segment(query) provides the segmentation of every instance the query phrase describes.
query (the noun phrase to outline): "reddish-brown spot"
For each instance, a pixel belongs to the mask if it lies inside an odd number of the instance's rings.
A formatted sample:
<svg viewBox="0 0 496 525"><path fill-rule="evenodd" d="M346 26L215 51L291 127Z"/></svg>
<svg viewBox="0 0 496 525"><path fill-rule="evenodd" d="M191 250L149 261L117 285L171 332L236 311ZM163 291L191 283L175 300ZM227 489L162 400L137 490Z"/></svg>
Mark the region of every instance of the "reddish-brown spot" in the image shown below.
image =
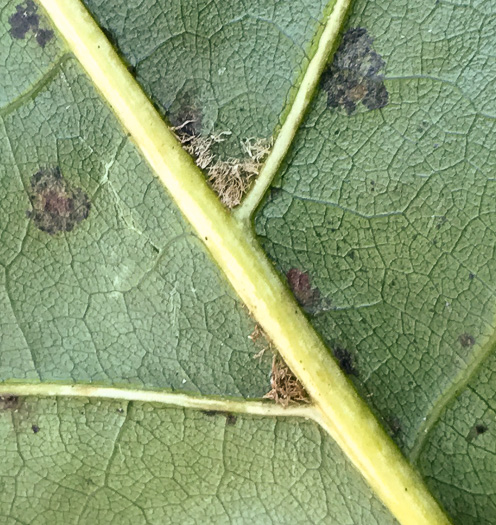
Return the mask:
<svg viewBox="0 0 496 525"><path fill-rule="evenodd" d="M72 188L62 175L58 168L41 170L32 176L29 196L33 210L27 211L27 216L32 219L36 226L42 231L53 235L60 232L69 232L79 223L88 217L90 206L89 197L79 188Z"/></svg>
<svg viewBox="0 0 496 525"><path fill-rule="evenodd" d="M286 276L288 283L299 304L305 308L313 309L318 304L320 297L320 291L316 288L312 288L309 274L296 268L292 268L287 272Z"/></svg>
<svg viewBox="0 0 496 525"><path fill-rule="evenodd" d="M332 309L332 303L328 298L322 297L319 289L311 286L311 282L309 274L296 268L291 268L286 274L288 284L298 302L308 314L315 315Z"/></svg>

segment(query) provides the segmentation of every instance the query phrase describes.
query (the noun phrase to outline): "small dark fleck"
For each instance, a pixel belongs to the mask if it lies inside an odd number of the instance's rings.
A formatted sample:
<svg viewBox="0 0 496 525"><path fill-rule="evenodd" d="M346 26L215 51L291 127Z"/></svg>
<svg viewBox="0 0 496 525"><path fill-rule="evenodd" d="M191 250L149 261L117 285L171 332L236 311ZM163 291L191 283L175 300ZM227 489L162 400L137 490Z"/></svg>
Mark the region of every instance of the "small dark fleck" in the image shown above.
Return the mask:
<svg viewBox="0 0 496 525"><path fill-rule="evenodd" d="M122 414L123 412L124 414L124 409L122 408L117 408L116 412L117 410L117 412Z"/></svg>
<svg viewBox="0 0 496 525"><path fill-rule="evenodd" d="M475 274L471 273L469 273L469 279L472 280L475 278Z"/></svg>
<svg viewBox="0 0 496 525"><path fill-rule="evenodd" d="M0 411L5 410L13 410L17 408L18 408L20 402L19 397L19 396L8 394L3 394L5 395L0 395Z"/></svg>
<svg viewBox="0 0 496 525"><path fill-rule="evenodd" d="M484 434L488 429L488 427L483 424L477 424L475 428L478 435Z"/></svg>
<svg viewBox="0 0 496 525"><path fill-rule="evenodd" d="M72 188L62 175L58 167L57 167L53 169L44 169L39 171L31 177L29 197L31 202L32 209L26 212L27 217L33 220L38 229L52 235L62 232L71 232L76 225L88 217L90 209L90 202L88 197L82 189L76 187Z"/></svg>
<svg viewBox="0 0 496 525"><path fill-rule="evenodd" d="M349 375L353 375L358 377L358 370L356 369L354 360L352 354L347 350L338 346L333 347L333 353L338 362L341 369L345 374Z"/></svg>
<svg viewBox="0 0 496 525"><path fill-rule="evenodd" d="M202 410L202 413L207 416L212 417L210 416L215 416L221 414L222 412L214 410Z"/></svg>
<svg viewBox="0 0 496 525"><path fill-rule="evenodd" d="M178 96L176 100L169 109L168 116L171 124L182 136L197 136L201 134L203 115L199 105L194 96L187 92Z"/></svg>
<svg viewBox="0 0 496 525"><path fill-rule="evenodd" d="M35 424L33 424L31 428L32 428L33 433L37 434L40 430L39 426Z"/></svg>
<svg viewBox="0 0 496 525"><path fill-rule="evenodd" d="M353 260L355 259L355 252L354 250L350 250L346 255L348 257Z"/></svg>
<svg viewBox="0 0 496 525"><path fill-rule="evenodd" d="M231 426L235 425L237 421L237 417L236 416L232 414L228 414L226 417L226 424L230 426Z"/></svg>
<svg viewBox="0 0 496 525"><path fill-rule="evenodd" d="M471 335L467 333L466 333L459 335L459 341L463 348L471 347L476 343L475 338Z"/></svg>
<svg viewBox="0 0 496 525"><path fill-rule="evenodd" d="M111 44L112 46L118 50L117 40L116 39L113 32L108 28L103 26L99 26L107 39Z"/></svg>
<svg viewBox="0 0 496 525"><path fill-rule="evenodd" d="M235 425L237 418L236 416L228 412L215 410L202 410L203 414L209 417L216 416L224 416L226 419L226 424L230 426Z"/></svg>
<svg viewBox="0 0 496 525"><path fill-rule="evenodd" d="M390 416L386 421L387 424L389 428L389 433L392 437L396 437L400 434L402 429L401 426L400 420L395 416Z"/></svg>
<svg viewBox="0 0 496 525"><path fill-rule="evenodd" d="M46 44L54 37L54 33L52 30L48 29L41 29L37 31L36 35L36 39L41 48L45 48Z"/></svg>
<svg viewBox="0 0 496 525"><path fill-rule="evenodd" d="M331 108L343 108L349 115L355 111L357 104L361 102L369 110L379 109L387 105L389 97L384 81L384 76L378 72L385 66L385 62L372 48L373 40L365 28L358 27L350 29L344 34L341 44L335 53L333 61L322 76L322 86L328 95L327 105Z"/></svg>
<svg viewBox="0 0 496 525"><path fill-rule="evenodd" d="M488 428L485 424L481 423L476 423L470 430L468 434L465 439L469 443L476 439L479 436L487 432Z"/></svg>

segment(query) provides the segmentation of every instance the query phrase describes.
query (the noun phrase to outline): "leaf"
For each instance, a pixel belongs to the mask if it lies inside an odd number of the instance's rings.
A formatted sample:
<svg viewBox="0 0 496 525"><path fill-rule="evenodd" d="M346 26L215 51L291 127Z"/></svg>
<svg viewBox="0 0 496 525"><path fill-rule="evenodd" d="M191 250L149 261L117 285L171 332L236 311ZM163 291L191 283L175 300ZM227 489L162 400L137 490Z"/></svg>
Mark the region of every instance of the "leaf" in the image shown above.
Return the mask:
<svg viewBox="0 0 496 525"><path fill-rule="evenodd" d="M457 523L489 523L495 506L491 496L495 468L490 447L492 378L491 248L482 257L469 241L485 235L484 245L491 246L491 106L490 7L464 8L441 5L379 8L357 4L347 26L367 28L349 40L363 44L373 78L338 61L323 76L340 79L332 95L319 90L300 130L292 141L323 65L333 41L321 22L334 7L302 2L197 7L196 3L87 3L157 107L176 126L192 115L203 133L232 132L214 154L241 156L240 141L253 137L267 138L282 124L274 148L253 191L233 217L225 213L117 62L100 76L84 73L75 57L86 44L99 62L106 42L93 32L74 45L87 26L72 3L60 2L78 22L68 49L52 32L50 20L30 1L1 10L2 47L8 72L2 79L2 226L0 256L3 273L0 299L2 307L0 429L3 436L1 514L11 522L196 522L290 522L389 523L393 519L325 431L329 431L364 473L381 495L384 479L401 491L406 478L421 504L432 505L423 489L348 386L243 224L265 192L284 157L284 164L255 220L260 240L283 278L287 274L303 309L376 413L387 422L399 445L413 459ZM260 349L248 337L256 327L242 301L262 324L317 403L313 406L284 409L224 396L259 397L269 389L270 354L253 360ZM388 91L388 104L370 112L372 94L383 93L382 83ZM133 138L128 137L92 83L100 88ZM164 192L142 154L168 188L187 220ZM138 97L125 115L121 110L121 93ZM244 301L234 293L210 257L214 258ZM475 48L470 35L485 35L483 47ZM377 464L379 444L392 453ZM342 109L325 107L331 100L349 103ZM286 416L308 417L324 425L290 419ZM370 445L354 455L351 450L356 442ZM115 85L109 92L102 86L108 77ZM432 514L423 518L425 523L441 522ZM402 514L415 520L413 506ZM56 2L44 2L52 15Z"/></svg>

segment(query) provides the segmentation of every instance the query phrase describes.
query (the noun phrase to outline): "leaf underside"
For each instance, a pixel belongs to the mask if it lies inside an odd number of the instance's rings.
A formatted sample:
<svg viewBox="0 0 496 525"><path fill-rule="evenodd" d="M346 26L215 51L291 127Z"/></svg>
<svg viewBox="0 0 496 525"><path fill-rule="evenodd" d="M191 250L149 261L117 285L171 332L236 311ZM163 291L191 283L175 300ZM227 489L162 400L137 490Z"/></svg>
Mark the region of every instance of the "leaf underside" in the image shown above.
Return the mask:
<svg viewBox="0 0 496 525"><path fill-rule="evenodd" d="M256 233L281 275L307 275L302 307L337 358L347 363L351 379L452 516L454 524L491 524L496 514L494 491L496 444L493 272L494 268L494 119L496 108L490 87L496 75L494 56L496 14L489 1L460 6L424 0L406 6L356 1L347 28L366 28L375 54L381 57L388 104L372 111L365 105L329 107L330 93L319 89L286 161L255 218ZM32 2L7 1L0 8L0 56L5 67L0 82L0 185L0 379L6 381L78 382L191 392L200 395L260 397L269 390L270 352L254 360L261 347L249 338L255 324L62 41L50 33L50 22ZM295 420L212 414L145 403L0 396L0 515L4 523L197 523L295 523L386 524L395 522L333 442L314 423ZM151 1L121 2L86 2L160 112L176 126L193 117L199 134L231 132L213 151L219 157L242 157L241 140L269 138L275 133L305 67L326 6L324 2L237 2ZM45 204L64 214L64 221L53 222ZM16 12L29 20L23 27Z"/></svg>

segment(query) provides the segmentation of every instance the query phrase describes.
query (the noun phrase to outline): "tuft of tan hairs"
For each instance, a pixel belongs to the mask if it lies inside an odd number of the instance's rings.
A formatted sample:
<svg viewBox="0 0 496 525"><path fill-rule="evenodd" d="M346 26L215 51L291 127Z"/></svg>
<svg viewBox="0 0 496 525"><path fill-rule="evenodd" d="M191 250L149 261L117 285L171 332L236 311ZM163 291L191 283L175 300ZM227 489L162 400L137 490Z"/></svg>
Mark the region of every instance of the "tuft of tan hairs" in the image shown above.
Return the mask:
<svg viewBox="0 0 496 525"><path fill-rule="evenodd" d="M182 133L181 129L194 121L188 120L173 130L186 151L194 158L198 167L206 172L208 181L212 188L218 195L221 201L227 208L231 209L239 205L243 197L258 174L263 161L270 151L271 141L264 139L249 138L241 141L241 146L245 156L241 159L229 158L225 160L217 160L212 151L213 145L224 141L231 132L222 132L205 136Z"/></svg>
<svg viewBox="0 0 496 525"><path fill-rule="evenodd" d="M286 407L291 403L310 403L309 396L301 383L288 366L279 354L275 354L273 358L270 380L271 390L262 397L270 399L283 406Z"/></svg>

